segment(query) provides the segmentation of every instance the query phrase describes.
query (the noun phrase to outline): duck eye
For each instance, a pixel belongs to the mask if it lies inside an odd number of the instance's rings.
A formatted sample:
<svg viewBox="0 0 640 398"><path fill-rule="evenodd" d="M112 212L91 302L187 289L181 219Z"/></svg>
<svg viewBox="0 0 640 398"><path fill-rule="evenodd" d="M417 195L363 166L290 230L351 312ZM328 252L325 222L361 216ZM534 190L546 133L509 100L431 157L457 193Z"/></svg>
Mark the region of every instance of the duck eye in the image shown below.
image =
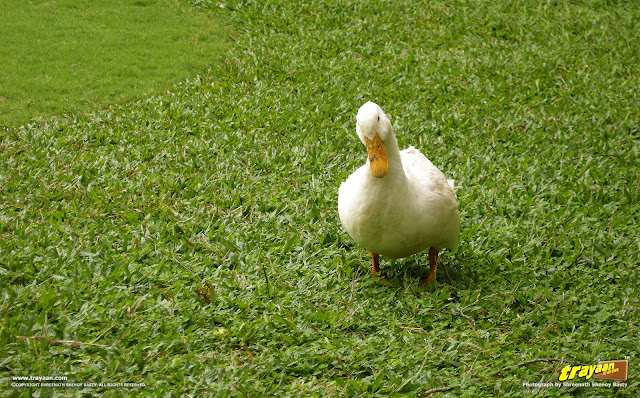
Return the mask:
<svg viewBox="0 0 640 398"><path fill-rule="evenodd" d="M379 122L380 118L378 115L378 120Z"/></svg>

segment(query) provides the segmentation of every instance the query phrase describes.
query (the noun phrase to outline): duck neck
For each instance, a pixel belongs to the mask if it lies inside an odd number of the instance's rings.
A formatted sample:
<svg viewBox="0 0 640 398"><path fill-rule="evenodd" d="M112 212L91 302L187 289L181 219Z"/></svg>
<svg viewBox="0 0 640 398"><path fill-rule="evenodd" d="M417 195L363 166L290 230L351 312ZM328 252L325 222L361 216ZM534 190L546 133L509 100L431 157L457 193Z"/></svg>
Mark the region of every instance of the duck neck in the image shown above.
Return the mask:
<svg viewBox="0 0 640 398"><path fill-rule="evenodd" d="M389 163L389 173L393 173L395 175L400 175L405 178L404 168L403 170L402 163L400 153L398 145L397 140L394 134L390 134L385 143L386 150Z"/></svg>

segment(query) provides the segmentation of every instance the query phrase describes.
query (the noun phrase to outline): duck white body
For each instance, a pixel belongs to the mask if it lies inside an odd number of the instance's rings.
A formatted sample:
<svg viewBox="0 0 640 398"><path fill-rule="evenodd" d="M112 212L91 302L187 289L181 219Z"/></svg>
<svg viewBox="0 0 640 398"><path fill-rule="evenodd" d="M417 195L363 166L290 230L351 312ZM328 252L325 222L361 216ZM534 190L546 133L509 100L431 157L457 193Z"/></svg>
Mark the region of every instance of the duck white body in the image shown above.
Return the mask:
<svg viewBox="0 0 640 398"><path fill-rule="evenodd" d="M357 134L368 149L369 156L366 164L355 171L339 187L338 207L340 219L347 232L356 242L374 255L379 254L393 258L405 257L430 248L437 250L454 247L459 236L460 218L452 181L448 181L440 170L414 147L400 151L389 120L380 107L370 101L361 107L357 116ZM377 153L375 146L376 141L385 153ZM388 166L379 160L386 155ZM435 273L435 258L432 269ZM374 273L376 267L374 258Z"/></svg>

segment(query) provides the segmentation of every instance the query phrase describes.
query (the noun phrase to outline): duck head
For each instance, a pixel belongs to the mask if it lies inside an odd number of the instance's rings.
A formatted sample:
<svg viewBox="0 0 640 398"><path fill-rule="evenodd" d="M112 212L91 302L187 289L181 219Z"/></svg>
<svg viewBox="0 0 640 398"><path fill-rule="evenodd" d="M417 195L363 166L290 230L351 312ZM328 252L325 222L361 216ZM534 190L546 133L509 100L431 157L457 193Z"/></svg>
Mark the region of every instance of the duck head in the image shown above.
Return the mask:
<svg viewBox="0 0 640 398"><path fill-rule="evenodd" d="M362 143L367 147L370 170L373 176L377 178L382 178L389 172L389 163L385 141L389 138L393 136L392 126L390 120L378 105L372 102L368 102L360 107L356 117L356 131Z"/></svg>

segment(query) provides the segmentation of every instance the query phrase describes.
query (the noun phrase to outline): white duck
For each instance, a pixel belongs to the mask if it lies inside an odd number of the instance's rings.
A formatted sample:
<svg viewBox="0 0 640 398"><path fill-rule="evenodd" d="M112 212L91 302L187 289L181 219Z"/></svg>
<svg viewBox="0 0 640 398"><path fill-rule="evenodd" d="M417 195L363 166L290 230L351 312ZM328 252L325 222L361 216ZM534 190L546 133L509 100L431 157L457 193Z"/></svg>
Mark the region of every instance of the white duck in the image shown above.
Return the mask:
<svg viewBox="0 0 640 398"><path fill-rule="evenodd" d="M379 254L395 259L408 256L429 248L430 273L424 285L435 279L437 255L442 248L454 248L459 235L460 219L452 180L448 181L440 170L422 154L413 147L400 151L389 119L379 106L372 102L367 102L359 109L356 119L356 133L369 152L367 163L355 171L339 187L338 209L342 224L351 237L360 245L371 252L373 275L379 272Z"/></svg>

